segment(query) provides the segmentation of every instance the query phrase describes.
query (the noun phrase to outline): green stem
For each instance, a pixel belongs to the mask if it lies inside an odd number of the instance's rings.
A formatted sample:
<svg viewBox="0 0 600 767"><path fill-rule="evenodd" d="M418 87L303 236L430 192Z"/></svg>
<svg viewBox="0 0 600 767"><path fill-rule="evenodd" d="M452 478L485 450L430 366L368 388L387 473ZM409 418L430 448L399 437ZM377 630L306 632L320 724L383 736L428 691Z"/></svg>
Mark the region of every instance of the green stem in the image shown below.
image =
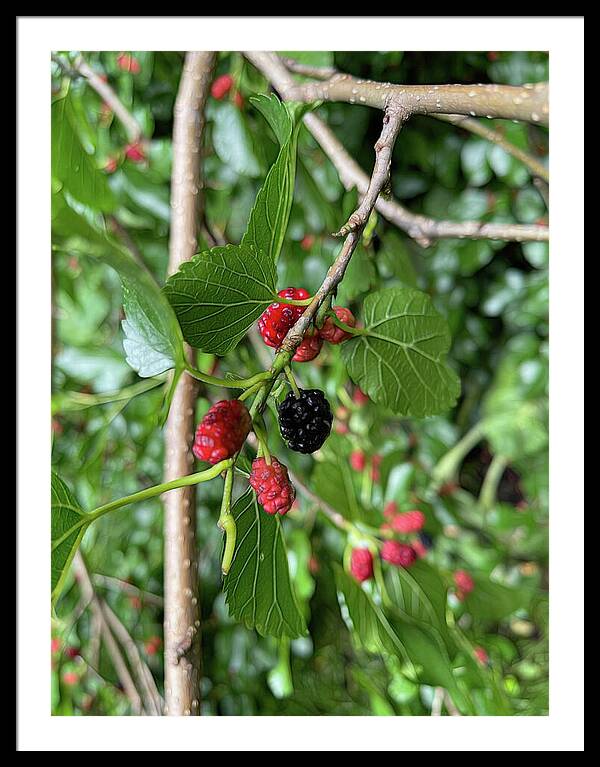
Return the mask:
<svg viewBox="0 0 600 767"><path fill-rule="evenodd" d="M268 448L268 441L266 429L262 415L258 414L257 413L253 421L253 430L258 440L259 446L259 453L258 457L264 456L267 464L271 464L271 459L270 452Z"/></svg>
<svg viewBox="0 0 600 767"><path fill-rule="evenodd" d="M263 385L263 381L261 381L248 388L238 396L238 400L243 401L249 398L258 392Z"/></svg>
<svg viewBox="0 0 600 767"><path fill-rule="evenodd" d="M294 299L278 297L277 299L277 303L286 304L284 305L300 306L304 307L309 306L313 299L312 297L305 299Z"/></svg>
<svg viewBox="0 0 600 767"><path fill-rule="evenodd" d="M223 575L227 575L232 563L236 540L236 524L231 511L231 498L233 483L233 468L229 467L226 473L220 514L217 525L225 534L225 545L222 563L222 571Z"/></svg>
<svg viewBox="0 0 600 767"><path fill-rule="evenodd" d="M338 319L334 312L332 311L327 313L327 317L331 318L334 324L341 329L348 333L352 335L369 335L369 331L367 329L350 326Z"/></svg>
<svg viewBox="0 0 600 767"><path fill-rule="evenodd" d="M487 471L480 491L479 500L479 504L485 513L492 508L496 499L498 487L504 472L508 464L508 459L500 454L496 454L493 458Z"/></svg>
<svg viewBox="0 0 600 767"><path fill-rule="evenodd" d="M84 409L90 407L131 399L139 394L146 392L163 384L165 380L165 377L143 380L115 392L104 394L88 394L74 391L70 392L57 392L52 396L51 405L51 414L54 415L58 413Z"/></svg>
<svg viewBox="0 0 600 767"><path fill-rule="evenodd" d="M326 317L331 310L332 304L332 296L329 294L319 308L315 317L314 324L319 329L321 328L324 322Z"/></svg>
<svg viewBox="0 0 600 767"><path fill-rule="evenodd" d="M80 528L90 524L102 516L124 506L143 501L160 495L171 490L194 485L213 479L233 465L233 459L227 459L203 471L177 478L168 482L162 483L121 498L99 507L87 514L83 515L81 519L64 533L59 539L53 541L52 550L56 549L62 542Z"/></svg>
<svg viewBox="0 0 600 767"><path fill-rule="evenodd" d="M481 423L478 423L467 432L438 462L431 472L431 489L436 490L442 484L453 479L456 475L459 466L465 457L470 451L474 447L480 442L483 437L483 429Z"/></svg>
<svg viewBox="0 0 600 767"><path fill-rule="evenodd" d="M231 388L244 389L252 387L256 384L268 380L271 376L271 372L267 371L257 374L249 378L243 379L223 379L203 373L186 363L185 369L191 376L200 381L207 384L227 388Z"/></svg>
<svg viewBox="0 0 600 767"><path fill-rule="evenodd" d="M298 387L294 376L290 366L288 364L285 369L285 375L288 380L296 398L300 398L300 392Z"/></svg>

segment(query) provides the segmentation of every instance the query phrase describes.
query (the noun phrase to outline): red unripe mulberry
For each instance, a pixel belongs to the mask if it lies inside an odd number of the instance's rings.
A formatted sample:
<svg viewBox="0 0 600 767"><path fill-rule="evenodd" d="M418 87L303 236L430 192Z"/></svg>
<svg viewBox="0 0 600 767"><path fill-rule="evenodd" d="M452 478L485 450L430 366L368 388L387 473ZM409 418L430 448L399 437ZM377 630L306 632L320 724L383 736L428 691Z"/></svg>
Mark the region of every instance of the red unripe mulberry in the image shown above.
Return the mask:
<svg viewBox="0 0 600 767"><path fill-rule="evenodd" d="M265 458L256 458L253 462L249 483L256 493L258 501L262 506L266 513L273 515L277 513L283 515L289 511L295 499L295 490L289 478L287 467L282 464L275 458L271 458L271 463L267 464Z"/></svg>
<svg viewBox="0 0 600 767"><path fill-rule="evenodd" d="M332 344L338 344L352 337L353 335L336 326L332 318L327 316L320 331L321 338ZM355 327L356 321L351 311L345 307L337 306L332 308L338 320L351 327Z"/></svg>
<svg viewBox="0 0 600 767"><path fill-rule="evenodd" d="M356 471L363 471L365 467L366 460L365 455L362 451L353 451L350 456L350 464L352 468Z"/></svg>
<svg viewBox="0 0 600 767"><path fill-rule="evenodd" d="M116 60L118 68L124 71L129 72L133 74L139 74L141 70L141 66L139 62L135 57L130 54L126 53L120 53Z"/></svg>
<svg viewBox="0 0 600 767"><path fill-rule="evenodd" d="M392 528L397 532L403 534L408 534L420 531L423 527L425 523L425 516L420 510L412 510L410 511L398 514L392 519L391 524Z"/></svg>
<svg viewBox="0 0 600 767"><path fill-rule="evenodd" d="M389 540L384 542L381 553L382 559L393 565L408 568L416 561L416 553L410 545L404 544L393 540Z"/></svg>
<svg viewBox="0 0 600 767"><path fill-rule="evenodd" d="M454 582L458 590L460 595L465 596L472 592L475 586L474 580L470 574L463 570L459 570L454 573Z"/></svg>
<svg viewBox="0 0 600 767"><path fill-rule="evenodd" d="M305 251L309 251L314 244L315 240L315 236L311 234L306 234L303 238L300 243L300 247Z"/></svg>
<svg viewBox="0 0 600 767"><path fill-rule="evenodd" d="M198 426L193 447L193 453L200 460L214 464L231 457L240 450L252 426L250 415L244 403L237 400L223 400L218 402L210 408Z"/></svg>
<svg viewBox="0 0 600 767"><path fill-rule="evenodd" d="M292 358L293 361L300 362L305 362L310 361L317 357L321 350L323 343L323 341L318 332L314 332L308 331L304 336L302 341L296 350Z"/></svg>
<svg viewBox="0 0 600 767"><path fill-rule="evenodd" d="M373 556L369 549L365 548L353 548L351 555L350 572L358 582L363 582L373 577Z"/></svg>
<svg viewBox="0 0 600 767"><path fill-rule="evenodd" d="M303 313L306 307L275 302L265 310L258 320L258 329L265 343L270 347L279 348L287 333ZM278 295L283 298L302 300L309 298L309 292L302 288L290 287L279 291Z"/></svg>
<svg viewBox="0 0 600 767"><path fill-rule="evenodd" d="M129 144L125 147L125 154L127 158L133 162L139 163L143 162L146 158L145 150L141 142L137 141Z"/></svg>
<svg viewBox="0 0 600 767"><path fill-rule="evenodd" d="M211 86L211 94L216 100L221 100L228 94L234 83L233 77L229 74L224 74L215 79Z"/></svg>
<svg viewBox="0 0 600 767"><path fill-rule="evenodd" d="M109 174L114 173L117 169L118 165L118 161L116 157L109 157L106 162L104 166L104 171Z"/></svg>
<svg viewBox="0 0 600 767"><path fill-rule="evenodd" d="M353 401L356 405L361 406L365 404L370 401L368 395L364 393L361 389L357 387L354 391L353 396Z"/></svg>
<svg viewBox="0 0 600 767"><path fill-rule="evenodd" d="M487 665L489 662L489 658L488 654L484 648L478 646L473 649L474 656L481 665Z"/></svg>

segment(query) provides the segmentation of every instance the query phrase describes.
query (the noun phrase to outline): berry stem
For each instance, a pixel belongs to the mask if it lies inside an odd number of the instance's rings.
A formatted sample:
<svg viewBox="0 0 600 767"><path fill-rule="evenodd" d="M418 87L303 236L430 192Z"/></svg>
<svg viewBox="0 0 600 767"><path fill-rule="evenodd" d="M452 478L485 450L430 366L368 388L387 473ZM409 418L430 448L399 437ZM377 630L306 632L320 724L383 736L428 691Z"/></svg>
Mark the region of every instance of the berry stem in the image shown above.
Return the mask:
<svg viewBox="0 0 600 767"><path fill-rule="evenodd" d="M352 335L369 335L369 331L367 329L354 327L348 325L339 319L333 311L327 311L326 316L330 318L336 326L348 333Z"/></svg>
<svg viewBox="0 0 600 767"><path fill-rule="evenodd" d="M268 447L266 430L264 424L263 417L259 414L257 414L253 422L253 429L259 444L258 457L264 457L267 465L271 465L271 456Z"/></svg>
<svg viewBox="0 0 600 767"><path fill-rule="evenodd" d="M192 377L206 384L228 388L246 389L252 387L269 379L272 375L270 371L265 371L245 379L222 379L199 371L187 363L185 369Z"/></svg>
<svg viewBox="0 0 600 767"><path fill-rule="evenodd" d="M300 398L300 392L298 387L294 376L290 366L286 365L284 369L285 375L288 380L296 398Z"/></svg>
<svg viewBox="0 0 600 767"><path fill-rule="evenodd" d="M259 382L248 388L244 391L238 396L238 400L243 401L248 398L256 394L263 385L263 381L259 381Z"/></svg>
<svg viewBox="0 0 600 767"><path fill-rule="evenodd" d="M319 329L321 328L325 320L326 316L331 312L332 302L332 296L328 295L317 311L314 322L315 326Z"/></svg>
<svg viewBox="0 0 600 767"><path fill-rule="evenodd" d="M236 537L237 530L235 521L231 512L231 499L233 483L233 467L229 467L225 475L223 495L221 506L220 514L217 525L225 534L225 545L221 567L223 575L227 575L231 566L235 549Z"/></svg>
<svg viewBox="0 0 600 767"><path fill-rule="evenodd" d="M277 303L282 304L296 306L305 307L309 305L313 301L312 297L304 299L298 299L284 298L277 295Z"/></svg>

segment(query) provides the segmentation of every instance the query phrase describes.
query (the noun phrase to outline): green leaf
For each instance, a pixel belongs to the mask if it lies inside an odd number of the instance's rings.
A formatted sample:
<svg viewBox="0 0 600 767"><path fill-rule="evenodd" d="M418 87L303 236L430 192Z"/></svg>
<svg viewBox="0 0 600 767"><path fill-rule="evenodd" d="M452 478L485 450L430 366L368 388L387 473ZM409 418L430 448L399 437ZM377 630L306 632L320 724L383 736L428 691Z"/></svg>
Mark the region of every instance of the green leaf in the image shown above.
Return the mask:
<svg viewBox="0 0 600 767"><path fill-rule="evenodd" d="M358 520L370 524L377 524L377 513L368 511L360 505L355 481L356 473L351 470L346 456L328 451L328 454L334 456L332 460L327 460L317 463L312 476L312 485L316 493L322 500L349 520L354 521Z"/></svg>
<svg viewBox="0 0 600 767"><path fill-rule="evenodd" d="M71 193L77 200L98 210L109 211L114 208L114 198L107 182L105 174L95 166L93 159L85 150L76 128L78 118L75 114L69 94L53 102L51 108L52 144L51 171L53 179L65 190Z"/></svg>
<svg viewBox="0 0 600 767"><path fill-rule="evenodd" d="M275 266L270 256L247 245L216 247L196 255L169 278L164 288L165 294L174 310L186 340L192 345L207 352L223 355L233 349L268 305L277 300Z"/></svg>
<svg viewBox="0 0 600 767"><path fill-rule="evenodd" d="M102 220L91 210L65 195L60 194L54 195L53 232L65 236L76 235L78 239L68 238L68 252L99 258L117 271L123 282L124 308L126 317L122 325L126 337L123 343L128 364L142 377L152 377L172 368L182 369L184 362L183 337L175 314L150 272L133 258L131 254L108 234Z"/></svg>
<svg viewBox="0 0 600 767"><path fill-rule="evenodd" d="M251 138L245 123L242 112L231 102L224 102L214 108L213 117L214 123L213 142L216 153L223 162L231 167L236 173L253 178L257 177L260 173L260 167L253 151Z"/></svg>
<svg viewBox="0 0 600 767"><path fill-rule="evenodd" d="M267 121L272 129L277 139L280 146L284 146L291 136L293 127L289 112L275 94L268 95L260 94L255 96L251 96L249 100L252 105L256 107Z"/></svg>
<svg viewBox="0 0 600 767"><path fill-rule="evenodd" d="M409 569L393 567L386 568L386 582L390 597L401 611L415 620L429 625L435 628L449 645L453 647L453 642L449 642L449 630L445 619L447 595L447 589L443 580L433 568L425 562L418 561Z"/></svg>
<svg viewBox="0 0 600 767"><path fill-rule="evenodd" d="M464 600L465 609L475 617L484 620L493 622L505 619L519 609L526 606L531 597L531 589L524 588L518 589L509 587L491 581L486 577L474 575L475 588Z"/></svg>
<svg viewBox="0 0 600 767"><path fill-rule="evenodd" d="M406 661L410 660L404 644L400 640L382 609L377 605L360 585L338 565L334 563L336 585L343 598L341 606L343 616L350 619L351 627L358 642L364 649L375 654L388 653Z"/></svg>
<svg viewBox="0 0 600 767"><path fill-rule="evenodd" d="M444 362L451 340L446 320L436 311L427 295L417 290L406 288L389 288L370 294L364 301L364 322L366 334L357 336L342 345L342 355L351 378L375 402L388 407L396 413L404 416L423 417L443 413L455 404L460 392L459 378Z"/></svg>
<svg viewBox="0 0 600 767"><path fill-rule="evenodd" d="M287 556L280 519L276 516L268 516L258 505L254 493L249 489L233 506L232 511L237 527L237 543L230 571L224 579L224 592L231 616L242 622L249 628L254 628L262 635L295 638L306 634L306 625L298 606L290 579Z"/></svg>
<svg viewBox="0 0 600 767"><path fill-rule="evenodd" d="M85 521L86 516L68 487L56 473L52 472L51 477L51 540L52 544L51 557L51 589L52 603L55 603L63 587L70 565L88 525Z"/></svg>
<svg viewBox="0 0 600 767"><path fill-rule="evenodd" d="M337 587L342 596L342 614L349 618L353 632L360 645L369 652L380 654L389 654L411 663L421 683L443 686L452 693L458 706L464 707L464 702L456 684L450 660L444 649L427 628L412 621L403 620L398 616L389 616L373 600L359 584L338 565L335 565L335 575Z"/></svg>
<svg viewBox="0 0 600 767"><path fill-rule="evenodd" d="M292 110L296 121L295 127L290 115L289 120L289 127L285 127L281 111L277 110L277 136L289 135L286 141L282 146L276 161L268 172L265 182L258 194L250 216L247 229L241 241L242 246L252 247L258 252L264 252L274 265L278 260L286 231L293 198L296 167L297 139L301 116L311 107L304 105ZM276 107L270 106L268 120L272 127L275 120Z"/></svg>

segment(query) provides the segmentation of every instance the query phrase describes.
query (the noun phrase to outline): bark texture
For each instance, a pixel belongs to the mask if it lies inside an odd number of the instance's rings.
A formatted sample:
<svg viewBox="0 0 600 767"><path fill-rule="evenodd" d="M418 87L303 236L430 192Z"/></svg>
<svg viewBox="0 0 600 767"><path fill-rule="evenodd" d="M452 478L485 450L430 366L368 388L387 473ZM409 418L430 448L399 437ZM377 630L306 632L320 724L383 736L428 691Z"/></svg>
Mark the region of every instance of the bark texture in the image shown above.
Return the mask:
<svg viewBox="0 0 600 767"><path fill-rule="evenodd" d="M195 487L173 490L165 496L164 548L164 573L165 714L173 716L199 715L201 667L197 548L196 538ZM214 52L189 52L186 57L174 111L173 146L173 163L171 185L171 227L169 247L169 274L196 253L197 230L201 201L201 175L200 168L201 146L204 124L204 108L210 85L215 57ZM165 482L190 473L193 467L192 447L194 432L194 418L198 384L184 372L176 388L165 430Z"/></svg>

